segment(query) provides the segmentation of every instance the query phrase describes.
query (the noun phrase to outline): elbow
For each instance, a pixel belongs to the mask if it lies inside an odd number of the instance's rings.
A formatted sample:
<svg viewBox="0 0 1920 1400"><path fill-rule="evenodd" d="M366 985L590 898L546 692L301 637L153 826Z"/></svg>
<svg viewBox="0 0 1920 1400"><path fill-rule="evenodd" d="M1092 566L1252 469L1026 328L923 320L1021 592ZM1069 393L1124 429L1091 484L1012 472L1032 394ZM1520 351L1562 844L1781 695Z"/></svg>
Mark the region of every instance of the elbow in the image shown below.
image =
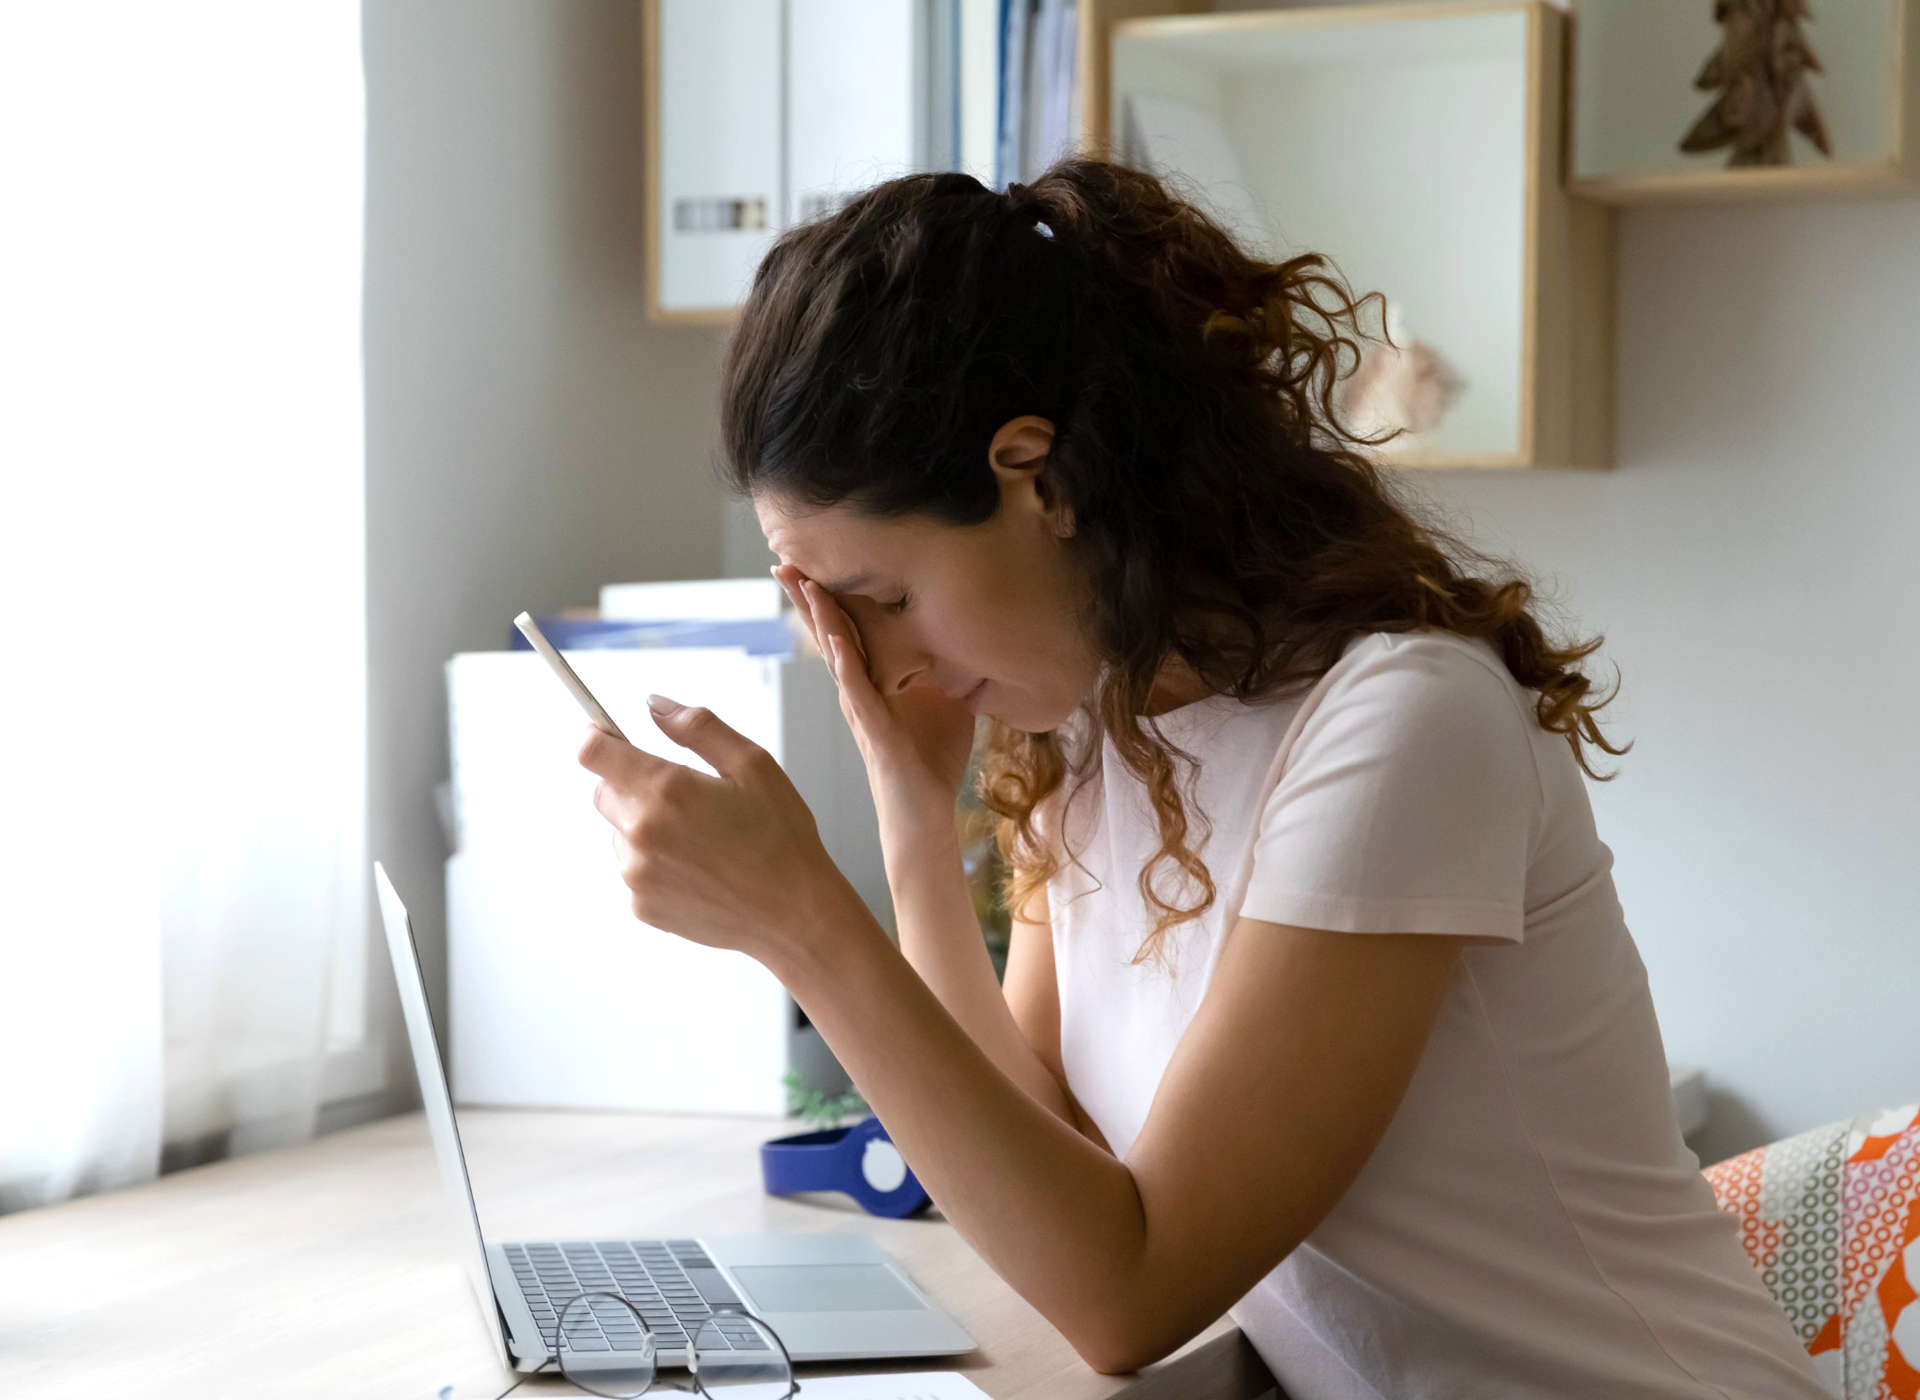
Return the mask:
<svg viewBox="0 0 1920 1400"><path fill-rule="evenodd" d="M1178 1281L1162 1277L1149 1286L1106 1289L1098 1299L1085 1298L1073 1317L1051 1317L1075 1352L1092 1370L1104 1375L1125 1375L1143 1370L1171 1356L1205 1332L1246 1289L1241 1287L1223 1297L1191 1279Z"/></svg>
<svg viewBox="0 0 1920 1400"><path fill-rule="evenodd" d="M1216 1298L1212 1279L1202 1280L1156 1272L1152 1275L1108 1280L1108 1284L1078 1298L1070 1314L1050 1313L1049 1318L1087 1366L1099 1374L1119 1376L1141 1371L1175 1353L1211 1326L1242 1289L1225 1298Z"/></svg>
<svg viewBox="0 0 1920 1400"><path fill-rule="evenodd" d="M1075 1350L1092 1370L1102 1375L1115 1376L1127 1375L1140 1371L1171 1353L1175 1348L1143 1348L1123 1341L1118 1345L1075 1345Z"/></svg>
<svg viewBox="0 0 1920 1400"><path fill-rule="evenodd" d="M1110 1353L1084 1348L1076 1348L1082 1359L1093 1371L1106 1376L1123 1376L1132 1374L1142 1369L1157 1357L1138 1361L1121 1352Z"/></svg>
<svg viewBox="0 0 1920 1400"><path fill-rule="evenodd" d="M1151 1323L1136 1326L1110 1325L1069 1334L1067 1339L1081 1359L1094 1371L1104 1375L1125 1375L1140 1371L1176 1351L1198 1331L1176 1336Z"/></svg>

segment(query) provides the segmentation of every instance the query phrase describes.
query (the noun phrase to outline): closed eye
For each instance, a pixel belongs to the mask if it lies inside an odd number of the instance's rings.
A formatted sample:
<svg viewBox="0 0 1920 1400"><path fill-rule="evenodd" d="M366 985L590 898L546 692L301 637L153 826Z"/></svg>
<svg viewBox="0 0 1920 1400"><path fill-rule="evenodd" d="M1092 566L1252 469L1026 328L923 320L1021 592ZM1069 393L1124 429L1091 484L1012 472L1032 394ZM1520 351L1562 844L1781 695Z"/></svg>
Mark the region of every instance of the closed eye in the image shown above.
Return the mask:
<svg viewBox="0 0 1920 1400"><path fill-rule="evenodd" d="M911 593L904 593L897 600L884 604L883 607L886 612L897 615L905 611L911 599Z"/></svg>

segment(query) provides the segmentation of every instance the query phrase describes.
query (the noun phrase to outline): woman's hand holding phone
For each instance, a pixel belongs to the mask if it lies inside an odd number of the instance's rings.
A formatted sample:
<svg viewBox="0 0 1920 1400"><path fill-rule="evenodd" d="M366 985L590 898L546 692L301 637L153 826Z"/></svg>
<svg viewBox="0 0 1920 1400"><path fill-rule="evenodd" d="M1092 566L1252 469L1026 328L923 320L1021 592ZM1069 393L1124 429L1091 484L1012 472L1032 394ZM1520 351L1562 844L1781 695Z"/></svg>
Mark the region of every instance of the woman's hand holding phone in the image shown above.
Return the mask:
<svg viewBox="0 0 1920 1400"><path fill-rule="evenodd" d="M653 695L648 703L660 731L713 766L713 776L646 752L594 726L579 749L579 763L602 778L594 793L595 806L614 829L613 850L636 917L646 924L700 943L744 951L784 977L795 959L824 953L817 936L869 930L884 939L859 896L827 854L810 810L779 764L761 747L732 729L710 711Z"/></svg>
<svg viewBox="0 0 1920 1400"><path fill-rule="evenodd" d="M577 755L582 765L602 778L593 795L596 808L613 828L615 856L636 917L646 924L697 942L744 951L780 973L797 958L824 953L819 933L882 935L864 904L824 849L814 818L783 770L763 748L732 729L710 711L654 695L647 700L655 723L668 739L696 754L714 769L713 777L634 747L527 612L515 622L593 723Z"/></svg>
<svg viewBox="0 0 1920 1400"><path fill-rule="evenodd" d="M876 805L883 847L890 870L925 859L941 859L957 851L955 804L973 747L976 718L964 704L927 687L912 687L884 696L869 677L867 653L852 619L828 593L790 564L771 570L789 596L827 662L838 691L841 708L860 749Z"/></svg>
<svg viewBox="0 0 1920 1400"><path fill-rule="evenodd" d="M646 924L703 943L745 951L777 972L797 959L830 954L820 942L825 934L866 929L884 939L860 897L829 857L805 802L772 756L706 710L650 696L653 720L667 738L697 754L716 771L713 777L646 752L628 742L529 616L515 620L594 721L578 753L580 764L601 777L594 804L614 830L614 853L636 917ZM975 719L966 706L926 687L913 687L883 698L869 677L864 647L852 620L827 593L788 565L774 571L828 661L843 711L860 747L878 809L884 854L897 898L916 872L959 870L954 804L972 748Z"/></svg>

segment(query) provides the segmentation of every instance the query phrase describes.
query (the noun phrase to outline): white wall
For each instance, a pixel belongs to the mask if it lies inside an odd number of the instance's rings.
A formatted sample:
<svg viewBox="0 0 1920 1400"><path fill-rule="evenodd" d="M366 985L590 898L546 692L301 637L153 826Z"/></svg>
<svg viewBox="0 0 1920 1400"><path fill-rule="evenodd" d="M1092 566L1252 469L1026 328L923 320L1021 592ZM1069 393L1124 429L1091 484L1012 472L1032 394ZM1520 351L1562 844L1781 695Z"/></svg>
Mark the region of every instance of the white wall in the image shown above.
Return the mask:
<svg viewBox="0 0 1920 1400"><path fill-rule="evenodd" d="M1614 782L1590 786L1601 834L1616 854L1615 881L1650 975L1670 1058L1704 1066L1714 1086L1713 1119L1699 1146L1703 1161L1920 1092L1920 918L1911 902L1920 841L1920 590L1911 565L1920 491L1920 200L1632 210L1618 218L1618 462L1610 473L1433 473L1426 485L1480 543L1512 553L1551 585L1624 676L1609 735L1636 741Z"/></svg>
<svg viewBox="0 0 1920 1400"><path fill-rule="evenodd" d="M413 912L437 1009L443 1009L443 842L431 795L448 770L443 664L455 651L504 647L513 614L594 602L602 582L716 574L721 566L721 491L712 472L720 333L711 329L651 326L645 321L640 6L633 0L575 0L553 5L506 0L411 0L362 8L369 111L366 325L372 851L385 862ZM375 954L370 980L383 1006L391 994L384 954Z"/></svg>

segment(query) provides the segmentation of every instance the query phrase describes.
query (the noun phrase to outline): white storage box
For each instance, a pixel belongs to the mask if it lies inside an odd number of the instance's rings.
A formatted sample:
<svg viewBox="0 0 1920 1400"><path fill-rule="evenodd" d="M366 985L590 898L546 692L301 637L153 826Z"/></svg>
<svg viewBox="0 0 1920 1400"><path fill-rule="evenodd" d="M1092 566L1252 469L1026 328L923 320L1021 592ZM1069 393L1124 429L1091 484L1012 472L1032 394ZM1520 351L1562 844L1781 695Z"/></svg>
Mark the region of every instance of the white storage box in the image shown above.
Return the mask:
<svg viewBox="0 0 1920 1400"><path fill-rule="evenodd" d="M448 665L456 853L447 866L450 1068L455 1099L466 1104L784 1113L783 1076L792 1068L828 1092L845 1078L775 978L747 956L697 945L638 923L613 860L610 829L591 803L597 778L576 764L586 719L536 653L514 651L457 655ZM832 856L888 928L892 928L874 811L858 751L839 712L831 679L818 657L772 658L729 648L570 651L567 659L636 746L693 766L706 766L661 736L644 703L651 691L708 708L773 754L808 801Z"/></svg>

